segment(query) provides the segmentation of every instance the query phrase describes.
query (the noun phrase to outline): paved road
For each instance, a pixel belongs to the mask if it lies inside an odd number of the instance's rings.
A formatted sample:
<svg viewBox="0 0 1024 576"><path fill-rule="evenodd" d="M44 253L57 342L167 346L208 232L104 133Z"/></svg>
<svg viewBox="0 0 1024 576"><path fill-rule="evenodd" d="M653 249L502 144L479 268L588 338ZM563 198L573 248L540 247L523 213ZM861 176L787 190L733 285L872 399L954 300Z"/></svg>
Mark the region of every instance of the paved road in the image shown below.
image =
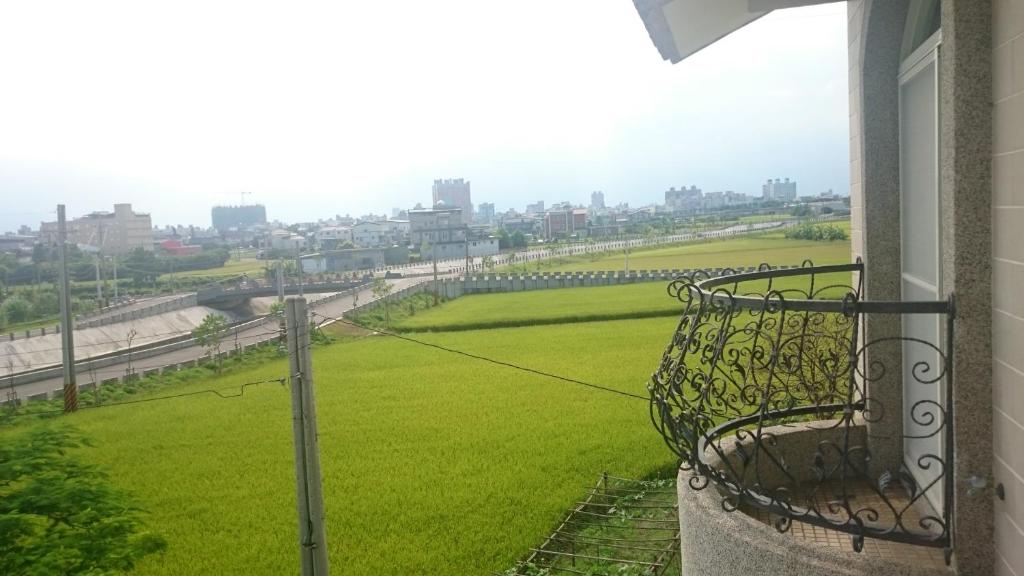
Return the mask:
<svg viewBox="0 0 1024 576"><path fill-rule="evenodd" d="M192 360L205 355L206 351L203 347L193 345L188 347L143 359L133 359L130 368L136 372ZM123 376L130 366L126 355L124 360L117 364L89 371L88 361L78 363L77 378L79 385L102 381L106 379ZM237 332L237 342L240 346L272 339L276 334L278 327L274 319ZM346 296L324 303L311 302L311 308L318 314L331 317L339 317L345 311L353 307L353 296ZM30 395L58 390L64 385L61 377L15 386L18 398L24 398ZM422 278L403 278L389 281L396 291L426 280ZM374 299L371 289L367 288L358 293L359 302L365 303ZM9 389L0 377L0 401L7 400ZM231 335L225 339L223 346L225 350L233 348L236 342L235 336Z"/></svg>

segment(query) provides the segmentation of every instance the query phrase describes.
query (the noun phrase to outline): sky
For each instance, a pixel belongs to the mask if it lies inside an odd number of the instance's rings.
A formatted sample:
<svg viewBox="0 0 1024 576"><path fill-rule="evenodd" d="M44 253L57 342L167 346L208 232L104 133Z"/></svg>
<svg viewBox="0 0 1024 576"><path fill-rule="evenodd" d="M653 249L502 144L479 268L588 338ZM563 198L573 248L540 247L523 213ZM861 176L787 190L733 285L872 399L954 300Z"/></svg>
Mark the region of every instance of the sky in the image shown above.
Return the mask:
<svg viewBox="0 0 1024 576"><path fill-rule="evenodd" d="M848 104L845 2L773 12L675 66L661 59L630 0L422 0L295 2L225 2L37 1L0 3L0 231L55 219L55 204L65 203L70 218L128 201L158 224L209 225L212 205L262 202L270 219L298 222L429 205L434 178L470 179L474 203L495 202L498 212L534 201L588 203L591 190L603 190L607 204L643 205L662 201L664 189L686 185L756 194L767 178L788 177L798 180L799 194L848 190Z"/></svg>

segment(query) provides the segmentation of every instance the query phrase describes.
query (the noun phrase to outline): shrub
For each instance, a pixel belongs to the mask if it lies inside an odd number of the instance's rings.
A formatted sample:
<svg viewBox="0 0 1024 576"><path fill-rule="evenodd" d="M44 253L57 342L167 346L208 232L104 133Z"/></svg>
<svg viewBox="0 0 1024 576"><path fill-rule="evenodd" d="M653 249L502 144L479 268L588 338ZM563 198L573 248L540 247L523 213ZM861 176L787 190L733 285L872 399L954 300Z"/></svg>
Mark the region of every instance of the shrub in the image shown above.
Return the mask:
<svg viewBox="0 0 1024 576"><path fill-rule="evenodd" d="M0 311L9 323L18 323L28 321L32 316L33 312L33 308L30 302L19 295L9 298L0 305Z"/></svg>
<svg viewBox="0 0 1024 576"><path fill-rule="evenodd" d="M805 223L798 226L787 229L785 233L785 238L819 241L829 241L846 240L848 237L846 232L842 228L829 224L816 224Z"/></svg>

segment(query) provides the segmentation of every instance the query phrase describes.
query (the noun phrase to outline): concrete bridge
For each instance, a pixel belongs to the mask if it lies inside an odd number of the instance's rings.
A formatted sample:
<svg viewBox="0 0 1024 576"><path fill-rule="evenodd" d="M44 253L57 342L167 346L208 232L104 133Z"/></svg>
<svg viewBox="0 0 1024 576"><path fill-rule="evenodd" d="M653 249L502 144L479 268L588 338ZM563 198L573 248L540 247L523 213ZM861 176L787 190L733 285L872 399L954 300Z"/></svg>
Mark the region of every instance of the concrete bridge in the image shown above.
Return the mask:
<svg viewBox="0 0 1024 576"><path fill-rule="evenodd" d="M251 298L276 296L279 292L276 284L250 281L236 287L227 288L220 286L207 287L199 290L196 294L197 304L219 308L232 308L242 304ZM282 289L285 296L291 295L340 292L368 284L373 277L365 277L360 279L337 281L285 284Z"/></svg>

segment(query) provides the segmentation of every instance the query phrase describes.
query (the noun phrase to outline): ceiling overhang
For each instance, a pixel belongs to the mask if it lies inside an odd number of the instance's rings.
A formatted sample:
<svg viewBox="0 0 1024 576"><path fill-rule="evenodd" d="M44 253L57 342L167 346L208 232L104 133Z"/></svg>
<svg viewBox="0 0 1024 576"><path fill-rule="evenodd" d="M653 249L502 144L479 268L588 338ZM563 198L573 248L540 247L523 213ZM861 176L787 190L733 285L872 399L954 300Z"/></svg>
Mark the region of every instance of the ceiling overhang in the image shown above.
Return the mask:
<svg viewBox="0 0 1024 576"><path fill-rule="evenodd" d="M735 31L776 9L788 8L833 2L838 0L632 0L653 42L664 59L677 63Z"/></svg>

